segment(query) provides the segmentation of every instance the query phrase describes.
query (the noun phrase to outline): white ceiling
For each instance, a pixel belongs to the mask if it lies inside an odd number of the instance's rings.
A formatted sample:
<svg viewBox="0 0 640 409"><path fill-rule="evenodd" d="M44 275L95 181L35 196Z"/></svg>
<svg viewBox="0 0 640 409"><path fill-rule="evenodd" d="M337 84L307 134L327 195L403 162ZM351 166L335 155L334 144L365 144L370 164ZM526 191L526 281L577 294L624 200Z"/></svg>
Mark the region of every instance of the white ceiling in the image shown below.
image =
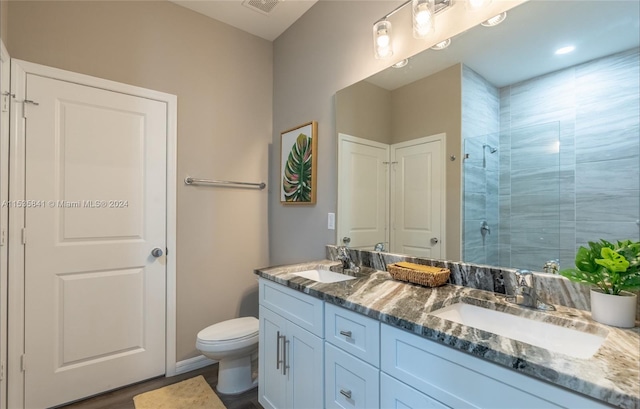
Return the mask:
<svg viewBox="0 0 640 409"><path fill-rule="evenodd" d="M235 27L270 41L273 41L315 4L317 0L278 0L276 5L267 13L262 12L247 6L248 0L169 0L174 3ZM258 0L264 4L276 1L277 0Z"/></svg>

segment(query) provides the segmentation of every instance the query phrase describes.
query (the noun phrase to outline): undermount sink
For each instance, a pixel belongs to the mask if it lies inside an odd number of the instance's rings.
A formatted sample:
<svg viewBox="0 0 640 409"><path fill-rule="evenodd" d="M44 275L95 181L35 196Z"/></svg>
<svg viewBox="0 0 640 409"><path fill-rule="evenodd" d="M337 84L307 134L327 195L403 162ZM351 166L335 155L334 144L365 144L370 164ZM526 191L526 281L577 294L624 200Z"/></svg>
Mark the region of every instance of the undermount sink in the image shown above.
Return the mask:
<svg viewBox="0 0 640 409"><path fill-rule="evenodd" d="M306 270L306 271L291 273L294 275L305 278L311 280L323 283L332 283L350 280L357 278L355 277L344 274L338 273L332 271L319 269L314 269L312 270Z"/></svg>
<svg viewBox="0 0 640 409"><path fill-rule="evenodd" d="M518 341L577 358L588 358L594 355L605 340L606 335L593 334L532 319L464 303L458 302L430 313L431 315Z"/></svg>

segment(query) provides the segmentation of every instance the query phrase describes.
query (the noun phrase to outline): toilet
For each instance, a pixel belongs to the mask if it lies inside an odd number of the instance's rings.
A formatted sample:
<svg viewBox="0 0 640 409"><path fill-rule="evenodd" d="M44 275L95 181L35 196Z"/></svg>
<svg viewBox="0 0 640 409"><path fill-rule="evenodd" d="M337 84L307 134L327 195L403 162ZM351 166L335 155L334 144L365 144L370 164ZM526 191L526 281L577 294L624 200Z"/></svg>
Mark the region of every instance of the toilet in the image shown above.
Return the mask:
<svg viewBox="0 0 640 409"><path fill-rule="evenodd" d="M259 320L254 317L242 317L221 322L207 327L199 332L197 336L196 347L204 356L219 362L219 367L217 391L223 394L239 394L257 386L257 378L252 378L252 358L257 357L258 347Z"/></svg>

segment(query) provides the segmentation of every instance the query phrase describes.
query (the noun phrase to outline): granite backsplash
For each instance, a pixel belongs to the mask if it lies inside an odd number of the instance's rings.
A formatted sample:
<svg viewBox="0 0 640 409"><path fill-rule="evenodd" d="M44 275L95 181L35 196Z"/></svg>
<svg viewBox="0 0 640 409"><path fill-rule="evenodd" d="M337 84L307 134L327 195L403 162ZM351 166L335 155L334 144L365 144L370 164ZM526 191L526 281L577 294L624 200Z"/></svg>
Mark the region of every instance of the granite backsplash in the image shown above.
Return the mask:
<svg viewBox="0 0 640 409"><path fill-rule="evenodd" d="M515 291L515 273L516 269L434 259L381 252L352 249L348 249L352 261L357 265L385 271L388 264L404 261L426 265L447 268L451 271L448 283L508 295L513 295ZM589 286L573 282L559 275L536 272L535 284L537 293L542 301L553 304L589 311L590 307L590 290ZM330 260L337 260L337 246L326 245L326 258ZM640 317L640 301L637 305L637 317Z"/></svg>

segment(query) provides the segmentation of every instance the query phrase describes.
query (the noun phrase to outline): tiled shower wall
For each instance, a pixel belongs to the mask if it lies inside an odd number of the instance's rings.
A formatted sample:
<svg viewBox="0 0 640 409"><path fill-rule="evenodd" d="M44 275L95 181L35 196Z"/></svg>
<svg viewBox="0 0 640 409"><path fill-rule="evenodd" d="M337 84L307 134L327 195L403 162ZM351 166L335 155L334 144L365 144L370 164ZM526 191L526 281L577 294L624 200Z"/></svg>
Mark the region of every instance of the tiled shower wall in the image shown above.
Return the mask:
<svg viewBox="0 0 640 409"><path fill-rule="evenodd" d="M640 197L640 77L639 48L630 50L506 87L500 90L501 112L501 149L511 151L510 164L501 163L500 203L510 201L510 243L511 265L539 271L546 260L559 257L562 268L573 266L576 249L587 242L602 239L614 240L630 238L639 241ZM559 138L558 155L544 154L552 148L556 134ZM551 213L554 207L560 211L556 216ZM554 200L557 191L560 198Z"/></svg>
<svg viewBox="0 0 640 409"><path fill-rule="evenodd" d="M638 221L640 217L640 57L637 48L496 90L476 73L466 67L463 71L463 135L466 153L470 154L464 165L465 190L463 251L464 261L539 270L547 259L559 259L562 268L571 267L577 247L595 240L640 239ZM482 162L482 144L492 144L499 134L499 163ZM491 219L499 216L499 223L483 245L479 231L481 218ZM492 167L499 165L499 175L494 178ZM499 191L499 207L495 203L494 192ZM496 109L496 92L499 97Z"/></svg>
<svg viewBox="0 0 640 409"><path fill-rule="evenodd" d="M491 147L499 147L499 124L500 103L499 90L470 68L463 65L462 76L462 137L464 142L463 175L464 196L463 221L463 260L473 263L493 265L500 265L499 260L499 204L498 200L499 160L500 150L491 154ZM489 229L483 237L480 227L483 221L487 222Z"/></svg>

